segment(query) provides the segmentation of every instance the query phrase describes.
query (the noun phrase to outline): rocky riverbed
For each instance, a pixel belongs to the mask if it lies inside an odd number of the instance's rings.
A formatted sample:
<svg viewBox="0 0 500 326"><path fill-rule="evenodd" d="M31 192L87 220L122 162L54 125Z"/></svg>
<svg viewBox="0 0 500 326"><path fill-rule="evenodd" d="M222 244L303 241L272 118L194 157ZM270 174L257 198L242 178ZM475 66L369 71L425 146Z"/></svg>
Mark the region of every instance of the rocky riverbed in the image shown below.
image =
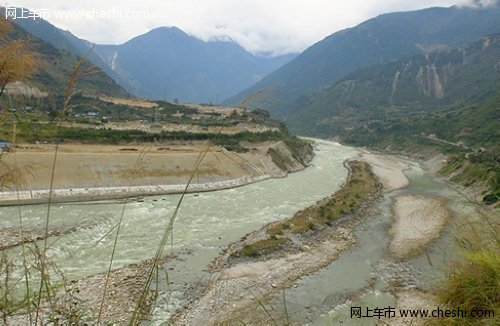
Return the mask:
<svg viewBox="0 0 500 326"><path fill-rule="evenodd" d="M280 316L274 316L266 310L265 303L267 297L279 294L281 290L291 287L299 278L314 272L328 265L338 257L340 253L352 247L356 242L353 233L354 227L364 218L371 214L376 204L382 196L382 185L378 184L375 192L366 200L359 204L352 214L346 214L336 221L327 225L316 227L304 233L294 235L287 244L276 251L256 258L235 256L246 244L261 240L265 231L274 228L275 224L269 225L260 230L247 235L242 240L232 244L211 264L212 273L216 274L215 280L210 284L202 295L176 314L173 318L174 324L214 324L238 321L257 323L269 323ZM257 310L261 313L257 315L250 313ZM316 205L323 205L322 201Z"/></svg>

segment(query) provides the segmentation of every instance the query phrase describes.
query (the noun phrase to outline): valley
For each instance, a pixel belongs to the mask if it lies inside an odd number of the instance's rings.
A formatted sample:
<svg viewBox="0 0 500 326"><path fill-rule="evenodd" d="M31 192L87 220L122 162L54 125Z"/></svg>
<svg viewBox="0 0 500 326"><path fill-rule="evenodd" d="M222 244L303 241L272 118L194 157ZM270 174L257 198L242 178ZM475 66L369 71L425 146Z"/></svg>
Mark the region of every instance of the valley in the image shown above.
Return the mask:
<svg viewBox="0 0 500 326"><path fill-rule="evenodd" d="M494 325L498 311L500 136L500 5L495 1L476 1L445 7L411 6L413 11L400 11L405 5L366 3L369 20L340 24L325 37L296 50L325 21L318 12L303 30L279 28L291 23L289 8L262 7L251 0L252 10L236 12L222 2L207 9L205 3L167 23L167 16L183 6L146 2L158 15L126 20L66 20L56 16L37 16L37 8L0 8L0 294L0 324L5 325L236 325L390 325L461 324ZM413 312L457 309L480 312L482 316L415 316ZM320 1L312 7L328 13L328 22L339 20L330 3ZM80 28L87 21L86 35L105 42L95 44L62 27ZM135 35L118 44L119 27ZM304 7L294 21L303 24L308 12ZM30 12L34 19L13 16ZM65 12L49 0L56 13ZM185 21L181 29L171 23Z"/></svg>

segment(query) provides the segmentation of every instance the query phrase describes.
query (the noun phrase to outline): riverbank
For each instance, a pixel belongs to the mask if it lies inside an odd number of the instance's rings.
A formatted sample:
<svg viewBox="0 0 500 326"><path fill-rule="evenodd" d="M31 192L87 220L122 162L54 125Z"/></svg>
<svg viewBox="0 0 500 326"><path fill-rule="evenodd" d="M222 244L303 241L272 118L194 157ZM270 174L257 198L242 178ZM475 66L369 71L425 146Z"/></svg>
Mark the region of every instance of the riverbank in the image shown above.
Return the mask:
<svg viewBox="0 0 500 326"><path fill-rule="evenodd" d="M222 181L202 183L191 183L188 188L186 184L153 185L147 186L132 186L110 187L55 189L53 189L51 203L86 202L108 200L113 200L137 197L162 195L171 194L188 193L207 192L233 188L250 184L275 177L283 177L287 174L273 176L266 174L260 176L250 177L244 177ZM31 191L7 192L0 192L0 206L10 206L32 204L40 204L47 203L51 192L50 190L35 190Z"/></svg>
<svg viewBox="0 0 500 326"><path fill-rule="evenodd" d="M253 257L247 261L242 261L240 265L237 260L233 260L234 265L213 266L212 272L209 274L195 272L192 264L184 266L181 270L177 271L183 263L176 264L172 262L168 264L169 277L175 277L176 281L185 282L192 284L196 283L200 277L218 280L212 282L226 281L221 285L227 287L227 290L214 291L214 295L213 299L222 305L224 300L229 306L227 309L234 309L234 316L238 316L242 315L254 321L258 318L262 318L262 323L266 323L266 318L269 318L259 301L263 304L267 310L272 304L276 307L276 301L268 302L268 296L278 297L278 304L284 302L280 298L283 290L286 289L288 294L292 289L298 286L297 290L301 289L300 281L293 281L295 272L303 275L302 276L315 272L315 266L323 267L328 265L342 254L341 259L350 253L356 242L363 243L362 238L356 239L353 232L349 230L350 225L347 222L351 220L342 218L331 225L333 231L329 233L325 232L325 239L317 238L313 236L319 229L308 231L306 239L311 243L304 242L298 245L295 238L291 236L290 249L298 250L300 251L282 256L278 254L268 257L262 261L258 258ZM260 200L252 197L250 206L246 206L242 203L242 199L250 197L250 193L246 192L241 196L234 198L236 194L246 188L230 191L230 196L224 196L224 212L228 210L229 214L224 215L221 210L219 213L215 213L213 218L210 214L206 215L200 212L210 210L210 204L203 199L210 196L210 202L215 201L215 194L200 194L200 196L192 197L193 201L184 207L190 220L197 217L201 214L202 218L192 222L196 230L202 227L203 231L197 233L193 236L200 238L208 234L210 238L218 239L228 237L223 231L219 230L210 233L209 229L205 228L207 221L210 221L210 225L220 225L224 224L223 228L230 229L232 233L237 232L235 225L235 218L239 218L243 213L242 206L245 212L251 207L258 206L258 210L247 216L241 217L245 220L253 220L257 218L261 215L269 216L275 214L267 211L266 206L276 207L289 200L294 203L298 201L300 197L294 197L295 192L304 194L308 192L309 184L314 184L316 188L328 183L332 176L325 178L324 174L326 171L325 167L332 167L331 163L316 166L316 163L309 169L296 175L290 177L292 181L296 176L303 175L308 175L311 170L323 171L320 178L306 178L304 183L294 183L291 185L285 185L280 183L286 179L269 181L262 184L264 186L268 183L272 184L271 188L272 192L261 193L256 189L266 188L259 185L249 186L252 194L256 192L259 194L258 198L266 198L263 202L265 206L259 206ZM251 230L256 230L269 221L269 219L258 226L255 226L226 242L214 240L209 242L197 240L193 242L195 247L212 248L208 256L213 257L219 252L220 248L227 247L227 243L231 241L235 241L240 237ZM153 207L155 211L164 206L161 201L155 202L154 199L145 199L145 203L134 203L134 209L144 216L151 215ZM163 294L161 289L161 300L170 300L166 303L171 309L164 313L157 311L161 316L154 314L155 321L166 321L170 316L170 312L177 308L176 304L178 297L173 299L174 302L170 302L171 298L170 294L172 290L171 285L169 289L165 290L168 294ZM392 260L388 262L394 266L394 284L399 284L400 279L405 277L400 270L401 263L406 266L407 262L399 263L399 260ZM149 236L145 238L139 238L137 243L141 243L142 248L145 244L146 238L155 238L152 231L145 233L138 229L138 225L133 225L134 232L127 234L126 239L136 234L148 234ZM347 158L356 158L356 152L352 151L349 155L342 158L335 167L335 171L343 170L341 162ZM189 230L190 235L194 232L189 228L183 222L178 228L176 239L179 239L179 233L182 230ZM324 151L321 147L316 157L331 157L332 152L328 151ZM286 188L294 191L288 191L286 196L282 196L278 198L273 197L275 193ZM197 298L200 291L191 292L187 288L179 290L189 292L188 299ZM345 174L335 174L332 179L339 180L339 184L332 186L337 187L345 177ZM200 253L188 256L182 258L190 261L199 259ZM360 214L359 218L364 221L370 221L371 214ZM332 183L322 191L322 197L329 195ZM236 199L239 208L234 210L229 207L231 205L232 199ZM202 265L198 262L195 263L196 268L205 268L210 260L206 259L207 262ZM146 219L139 225L149 224L153 222L156 218ZM383 266L379 269L384 278L387 273L387 268ZM319 199L315 198L314 200L303 206L299 206L293 211L297 211ZM286 216L290 216L294 213L288 212L285 215L281 214L279 218L281 221ZM128 223L133 221L135 214L127 218ZM202 205L197 209L191 210L191 205ZM387 195L392 198L398 196L398 192ZM164 306L162 304L157 310L165 311ZM412 172L417 167L412 162L411 166ZM229 300L225 300L223 294L228 294ZM286 279L286 273L290 273L291 278ZM262 294L259 284L263 284L263 290ZM172 275L174 267L177 274ZM219 210L221 204L217 204L217 210ZM128 252L126 257L128 261L130 256ZM285 318L285 315L281 315L276 317ZM215 217L222 214L221 219ZM388 225L385 225L383 229L388 229ZM277 239L282 237L277 233ZM205 250L202 256L207 256ZM285 281L279 281L285 276ZM408 283L410 288L414 283ZM275 186L279 182L281 186ZM141 254L138 257L146 257ZM246 282L240 281L243 279L248 281ZM224 250L223 254L229 253ZM330 244L325 243L332 240ZM378 243L376 240L371 243ZM331 262L324 262L329 259ZM408 176L413 176L411 172ZM146 209L146 207L151 207L151 209ZM331 264L335 268L335 263ZM269 270L269 275L265 274ZM265 279L267 275L270 279ZM74 277L74 279L79 279L79 277ZM211 304L210 299L207 304ZM267 322L273 322L268 319ZM338 151L335 147L334 151ZM297 189L301 189L300 193ZM175 308L171 308L173 304ZM185 220L181 218L180 221ZM388 248L384 246L385 250ZM226 284L233 284L234 286Z"/></svg>
<svg viewBox="0 0 500 326"><path fill-rule="evenodd" d="M143 285L146 280L151 262L147 260L112 271L108 277L106 273L97 274L62 286L55 295L53 304L56 309L51 308L48 303L43 303L38 312L38 321L36 310L32 309L31 316L27 313L7 317L8 325L53 324L95 324L100 315L100 324L125 324L132 319L137 304L136 300L141 294ZM140 313L146 319L152 309L155 296L154 290L150 290L146 297L145 304ZM105 285L107 291L104 293Z"/></svg>
<svg viewBox="0 0 500 326"><path fill-rule="evenodd" d="M176 314L173 319L174 323L186 324L195 323L214 324L236 322L267 324L287 320L286 308L273 309L278 305L285 304L282 292L297 286L297 280L332 264L344 252L355 246L357 241L353 231L358 224L376 213L376 200L367 206L367 210L342 218L332 225L331 230L318 237L321 232L312 231L306 235L308 240L305 244L300 237L283 242L279 232L272 244L278 247L278 251L254 256L255 250L244 251L252 243L257 243L259 249L269 230L275 230L279 222L247 235L240 241L229 246L211 265L213 276L216 280L211 283L205 293ZM411 268L407 271L407 275L398 271L404 267L406 260L420 253L433 241L439 237L447 222L450 213L443 200L421 196L396 195L393 200L392 219L392 229L387 231L391 238L387 256L383 263L377 264L378 272L385 279L389 270L394 272L394 281L388 281L391 291L406 291L415 287ZM409 181L405 173L415 163L403 157L374 154L365 151L352 159L368 162L386 194L409 186ZM415 302L406 300L398 303L398 307L404 307ZM244 257L234 254L242 251L251 256ZM405 275L411 279L405 279Z"/></svg>
<svg viewBox="0 0 500 326"><path fill-rule="evenodd" d="M397 156L385 155L373 153L365 150L362 150L357 159L368 163L372 169L373 173L378 177L383 186L385 191L389 192L407 187L409 182L404 172L409 169L410 160Z"/></svg>
<svg viewBox="0 0 500 326"><path fill-rule="evenodd" d="M224 251L211 265L211 271L216 278L203 295L173 316L174 323L185 324L208 324L229 323L236 320L255 323L270 323L276 317L264 312L266 297L292 286L297 279L327 266L338 257L340 253L352 247L356 242L353 233L354 227L371 212L382 193L382 188L365 163L350 161L346 166L349 170L349 175L343 188L330 197L320 201L315 205L297 213L293 218L268 225L260 230L248 234L239 241L228 246ZM342 201L349 203L350 211L343 211L338 217L335 208ZM350 201L350 198L360 198L356 201ZM324 211L332 209L324 216ZM250 313L260 311L258 315ZM358 193L364 189L365 194Z"/></svg>
<svg viewBox="0 0 500 326"><path fill-rule="evenodd" d="M4 155L3 162L10 170L10 188L0 192L0 206L47 203L50 199L52 203L59 203L110 200L146 196L213 191L238 187L268 179L285 177L289 173L296 172L306 168L312 157L312 149L302 151L298 158L283 141L254 144L247 153L232 152L220 147L208 147L200 145L186 146L153 147L97 145L62 145L58 150L56 162L55 148L51 146L39 147L25 146L15 152ZM203 154L203 160L194 174L190 186L186 187L199 159ZM276 157L269 153L279 153L280 162L276 162Z"/></svg>

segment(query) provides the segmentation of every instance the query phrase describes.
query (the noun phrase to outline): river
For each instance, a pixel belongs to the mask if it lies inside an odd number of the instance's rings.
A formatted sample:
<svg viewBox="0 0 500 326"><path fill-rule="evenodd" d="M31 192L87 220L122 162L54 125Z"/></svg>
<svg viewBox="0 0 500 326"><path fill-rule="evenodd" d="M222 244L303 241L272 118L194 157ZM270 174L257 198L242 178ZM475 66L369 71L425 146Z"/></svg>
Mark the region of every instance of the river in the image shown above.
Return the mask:
<svg viewBox="0 0 500 326"><path fill-rule="evenodd" d="M453 260L457 258L460 250L455 241L455 231L467 220L472 221L480 218L475 205L466 200L463 196L451 188L435 181L417 164L410 164L410 170L404 171L410 182L405 188L386 194L378 207L378 213L365 219L355 230L357 244L351 249L343 253L328 266L313 274L300 279L295 286L286 291L286 300L290 320L295 324L324 325L378 325L378 318L351 318L351 307L376 308L395 307L396 299L392 294L386 291L387 281L391 278L406 283L405 288L420 288L424 290L430 290L438 284ZM409 194L445 198L451 213L450 223L446 227L439 238L431 243L424 252L413 258L405 261L392 260L388 252L390 236L388 232L392 222L391 206L395 197ZM278 307L283 303L275 302Z"/></svg>
<svg viewBox="0 0 500 326"><path fill-rule="evenodd" d="M168 273L168 283L160 284L163 302L155 311L155 320L165 320L175 308L185 302L185 285L202 280L207 274L204 270L209 262L220 253L221 248L270 222L285 218L338 190L347 177L347 171L343 166L343 161L358 154L357 150L331 142L317 141L314 158L311 167L281 179L272 179L241 187L220 191L186 195L174 227L172 246L165 251L173 250L182 260L166 261L162 266ZM66 279L78 279L106 271L109 263L115 235L115 227L124 207L124 215L114 259L113 269L153 257L161 236L181 195L147 197L142 201L130 202L126 204L103 202L52 205L50 213L50 227L69 227L77 225L85 226L65 236L49 238L47 256L50 262L56 264ZM28 206L0 208L0 228L19 228L20 215L25 228L43 229L47 216L47 205L32 205ZM22 250L18 247L4 250L11 258L19 257ZM14 259L21 268L22 259ZM57 279L58 275L53 275L53 281Z"/></svg>
<svg viewBox="0 0 500 326"><path fill-rule="evenodd" d="M272 179L228 190L186 195L175 224L172 242L164 252L173 251L180 259L164 260L161 265L160 299L153 315L153 324L160 324L168 319L173 311L186 303L192 293L208 279L207 265L230 243L270 222L290 217L296 212L335 192L345 180L347 174L343 161L358 154L356 149L325 141L317 141L314 161L309 168L280 179ZM379 213L361 223L355 230L358 241L355 247L341 254L339 258L327 267L298 281L295 287L285 291L290 318L294 323L303 324L329 325L338 323L355 324L360 322L349 318L350 306L386 306L395 304L395 297L383 291L383 277L388 272L406 274L409 280L424 288L440 277L441 266L454 257L453 229L456 224L450 223L441 238L433 243L427 250L429 256L421 255L406 262L393 264L387 257L388 229L391 223L391 203L395 196L411 193L445 197L455 218L466 212L470 218L476 217L474 207L453 190L434 181L415 163L406 174L410 181L410 186L386 195L378 208ZM115 227L124 208L124 215L116 250L113 269L150 258L154 255L164 229L172 215L181 195L164 195L126 203L96 202L92 203L56 204L51 207L50 227L85 226L66 236L49 238L47 255L51 263L56 264L66 279L80 279L90 275L105 272L108 266L115 235ZM19 226L20 215L26 228L44 228L48 205L0 208L0 228L14 228ZM4 250L11 258L21 255L18 247ZM18 266L22 264L22 259L16 259ZM428 262L429 258L435 263L431 267Z"/></svg>

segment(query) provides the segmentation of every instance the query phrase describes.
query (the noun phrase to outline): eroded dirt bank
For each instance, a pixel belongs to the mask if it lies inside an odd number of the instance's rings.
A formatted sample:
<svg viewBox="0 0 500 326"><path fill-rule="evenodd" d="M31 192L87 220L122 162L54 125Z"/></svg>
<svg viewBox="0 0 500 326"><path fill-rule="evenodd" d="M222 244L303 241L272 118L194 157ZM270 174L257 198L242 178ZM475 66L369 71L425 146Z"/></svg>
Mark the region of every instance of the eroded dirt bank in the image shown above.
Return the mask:
<svg viewBox="0 0 500 326"><path fill-rule="evenodd" d="M214 146L209 148L205 145L139 146L85 145L60 145L56 156L54 146L49 145L37 146L23 146L15 152L5 154L2 159L11 177L0 193L0 205L34 204L47 202L50 195L53 202L75 202L125 198L139 196L181 193L186 189L186 185L197 165L197 161L203 156L203 160L196 171L188 192L212 191L236 187L271 178L284 177L289 173L304 169L312 158L312 148L309 144L295 153L282 141L253 144L246 144L250 147L247 153L240 153L229 151L222 147ZM56 159L52 192L50 191L55 157Z"/></svg>

